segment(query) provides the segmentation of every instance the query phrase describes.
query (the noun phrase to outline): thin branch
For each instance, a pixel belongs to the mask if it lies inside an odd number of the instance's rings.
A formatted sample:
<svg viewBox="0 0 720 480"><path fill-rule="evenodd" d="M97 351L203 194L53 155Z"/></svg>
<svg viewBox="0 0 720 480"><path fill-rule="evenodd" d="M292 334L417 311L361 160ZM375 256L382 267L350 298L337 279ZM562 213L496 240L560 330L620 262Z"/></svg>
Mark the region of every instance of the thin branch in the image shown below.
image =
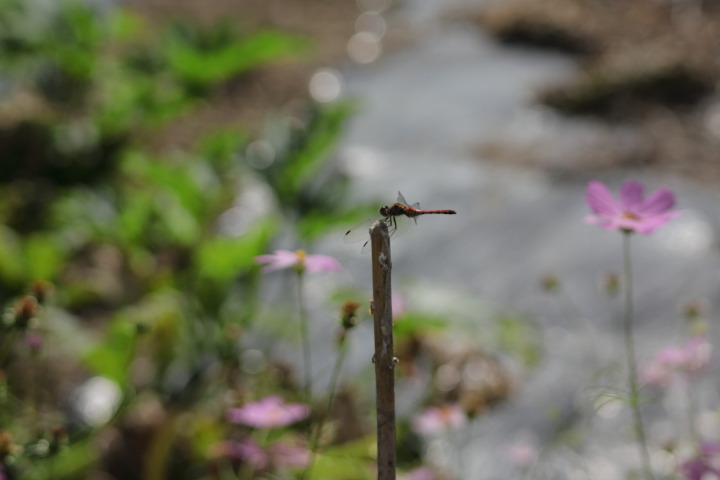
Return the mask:
<svg viewBox="0 0 720 480"><path fill-rule="evenodd" d="M395 363L393 340L391 296L391 270L390 241L387 225L381 221L374 223L370 229L372 252L373 306L375 349L374 359L376 376L377 442L377 451L378 480L396 480L396 433L394 383Z"/></svg>

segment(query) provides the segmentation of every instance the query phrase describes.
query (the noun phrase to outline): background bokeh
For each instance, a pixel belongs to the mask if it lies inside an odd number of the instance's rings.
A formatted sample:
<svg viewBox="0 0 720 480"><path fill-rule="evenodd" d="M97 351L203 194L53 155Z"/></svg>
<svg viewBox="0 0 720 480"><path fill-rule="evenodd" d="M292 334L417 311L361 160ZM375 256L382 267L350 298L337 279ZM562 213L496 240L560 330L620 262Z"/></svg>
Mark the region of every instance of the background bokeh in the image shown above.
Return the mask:
<svg viewBox="0 0 720 480"><path fill-rule="evenodd" d="M712 342L720 297L720 190L717 39L720 12L712 0L550 0L542 1L322 0L90 1L0 0L0 300L6 308L0 333L0 476L7 478L177 479L252 478L374 479L372 330L366 308L370 293L370 261L357 244L344 244L342 235L402 194L423 207L456 209L459 215L423 218L392 241L398 370L398 466L403 478L481 478L624 479L639 467L623 396L622 302L613 286L622 270L621 236L585 224L584 187L590 179L604 180L615 192L624 178L640 178L650 191L663 185L673 190L683 215L652 235L634 238L637 349L640 362L700 332ZM683 478L679 466L694 453L699 440L718 440L716 361L692 381L693 399L672 388L643 390L652 459L662 478ZM292 426L266 431L228 420L227 411L275 395L312 406L310 415ZM264 274L254 259L278 249L330 255L343 265L339 272L312 273L291 268ZM416 429L418 415L453 412L460 405L462 421L447 415L437 431ZM347 300L358 301L357 328L347 328ZM312 469L288 451L287 443L312 455ZM306 319L312 355L304 364L302 320ZM251 456L247 442L267 457Z"/></svg>

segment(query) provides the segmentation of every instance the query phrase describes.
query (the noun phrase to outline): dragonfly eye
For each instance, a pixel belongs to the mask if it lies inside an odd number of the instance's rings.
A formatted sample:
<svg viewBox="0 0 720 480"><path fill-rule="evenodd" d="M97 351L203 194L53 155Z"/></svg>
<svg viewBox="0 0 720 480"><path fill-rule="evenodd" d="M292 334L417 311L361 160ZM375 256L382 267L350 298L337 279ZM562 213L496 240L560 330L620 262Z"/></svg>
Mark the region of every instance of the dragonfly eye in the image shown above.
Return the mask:
<svg viewBox="0 0 720 480"><path fill-rule="evenodd" d="M389 207L387 206L382 206L379 211L380 215L384 216L388 216L389 214Z"/></svg>

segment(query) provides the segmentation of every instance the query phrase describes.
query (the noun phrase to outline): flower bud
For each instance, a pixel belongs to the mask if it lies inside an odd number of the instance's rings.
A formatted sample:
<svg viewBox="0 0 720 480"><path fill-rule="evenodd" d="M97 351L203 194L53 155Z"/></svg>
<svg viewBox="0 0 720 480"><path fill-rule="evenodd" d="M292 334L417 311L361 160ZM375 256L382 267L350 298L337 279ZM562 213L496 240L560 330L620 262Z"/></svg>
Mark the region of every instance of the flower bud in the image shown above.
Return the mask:
<svg viewBox="0 0 720 480"><path fill-rule="evenodd" d="M34 297L40 305L44 305L53 290L53 286L51 283L44 280L34 280L31 284L28 290L28 294Z"/></svg>
<svg viewBox="0 0 720 480"><path fill-rule="evenodd" d="M557 292L561 288L561 283L559 279L556 275L552 274L548 274L543 276L540 280L540 286L543 291L549 293Z"/></svg>
<svg viewBox="0 0 720 480"><path fill-rule="evenodd" d="M25 296L16 303L14 311L14 326L21 330L27 329L30 321L38 315L40 307L35 297L31 296Z"/></svg>

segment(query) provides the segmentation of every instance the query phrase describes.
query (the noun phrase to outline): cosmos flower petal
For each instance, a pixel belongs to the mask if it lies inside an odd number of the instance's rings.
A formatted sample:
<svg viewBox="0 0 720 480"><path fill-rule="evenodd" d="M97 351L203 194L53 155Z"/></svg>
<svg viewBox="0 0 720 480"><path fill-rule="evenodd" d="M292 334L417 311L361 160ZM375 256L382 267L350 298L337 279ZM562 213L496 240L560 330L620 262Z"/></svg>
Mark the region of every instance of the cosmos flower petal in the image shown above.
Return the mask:
<svg viewBox="0 0 720 480"><path fill-rule="evenodd" d="M717 478L720 474L720 470L717 466L720 459L720 443L716 442L702 442L696 456L684 462L680 467L685 479L690 480L701 480L709 478Z"/></svg>
<svg viewBox="0 0 720 480"><path fill-rule="evenodd" d="M672 211L664 214L647 217L640 222L638 222L637 226L633 229L639 233L644 234L649 234L680 214L682 211Z"/></svg>
<svg viewBox="0 0 720 480"><path fill-rule="evenodd" d="M683 352L684 356L683 361L683 367L687 373L693 373L703 371L710 363L712 356L712 344L703 336L695 336L683 345Z"/></svg>
<svg viewBox="0 0 720 480"><path fill-rule="evenodd" d="M299 260L297 253L287 250L277 250L272 254L261 255L255 258L255 263L260 264L265 264L262 270L265 273L277 270L288 268L294 265L296 265Z"/></svg>
<svg viewBox="0 0 720 480"><path fill-rule="evenodd" d="M241 441L234 441L226 442L222 445L223 449L228 457L247 462L255 468L260 469L266 468L270 463L270 456L264 449L253 440L249 439L246 439Z"/></svg>
<svg viewBox="0 0 720 480"><path fill-rule="evenodd" d="M643 200L643 195L644 189L642 184L638 181L632 180L628 180L622 184L620 192L620 203L623 211L630 211L634 212L638 206L640 206Z"/></svg>
<svg viewBox="0 0 720 480"><path fill-rule="evenodd" d="M237 423L257 428L276 428L283 427L305 418L309 415L310 410L307 405L291 403L284 403L281 397L277 396L269 396L257 402L250 403L238 408L232 408L228 410L227 415L228 420L233 423Z"/></svg>
<svg viewBox="0 0 720 480"><path fill-rule="evenodd" d="M644 216L661 214L671 209L675 204L675 198L673 193L669 190L665 188L661 188L654 192L649 196L638 206L637 211L640 214Z"/></svg>
<svg viewBox="0 0 720 480"><path fill-rule="evenodd" d="M325 255L315 254L313 255L308 255L305 260L305 267L308 272L332 272L339 271L341 268L340 263L335 258Z"/></svg>
<svg viewBox="0 0 720 480"><path fill-rule="evenodd" d="M423 466L408 472L407 480L437 480L437 476L433 470L429 467Z"/></svg>
<svg viewBox="0 0 720 480"><path fill-rule="evenodd" d="M674 195L670 190L662 188L646 198L642 198L644 189L641 183L630 179L622 184L619 204L615 201L605 185L594 180L587 185L586 198L589 207L594 214L586 217L585 222L596 224L606 229L649 234L682 212L678 211L668 211L675 203Z"/></svg>
<svg viewBox="0 0 720 480"><path fill-rule="evenodd" d="M620 213L620 209L612 195L608 189L603 183L596 181L592 181L587 185L586 196L587 202L593 212L600 215L615 215Z"/></svg>
<svg viewBox="0 0 720 480"><path fill-rule="evenodd" d="M262 270L265 273L288 268L295 267L300 271L317 272L333 272L341 270L339 262L333 258L325 255L309 255L302 251L277 250L272 254L261 255L255 258L255 263L260 264L265 264Z"/></svg>
<svg viewBox="0 0 720 480"><path fill-rule="evenodd" d="M586 223L596 224L605 229L610 230L617 230L623 228L623 224L628 222L620 216L598 216L590 215L585 218Z"/></svg>
<svg viewBox="0 0 720 480"><path fill-rule="evenodd" d="M440 433L450 428L454 428L464 425L467 421L466 415L458 405L453 404L436 407L431 407L417 415L412 419L411 424L412 429L417 433L423 435L432 435Z"/></svg>

